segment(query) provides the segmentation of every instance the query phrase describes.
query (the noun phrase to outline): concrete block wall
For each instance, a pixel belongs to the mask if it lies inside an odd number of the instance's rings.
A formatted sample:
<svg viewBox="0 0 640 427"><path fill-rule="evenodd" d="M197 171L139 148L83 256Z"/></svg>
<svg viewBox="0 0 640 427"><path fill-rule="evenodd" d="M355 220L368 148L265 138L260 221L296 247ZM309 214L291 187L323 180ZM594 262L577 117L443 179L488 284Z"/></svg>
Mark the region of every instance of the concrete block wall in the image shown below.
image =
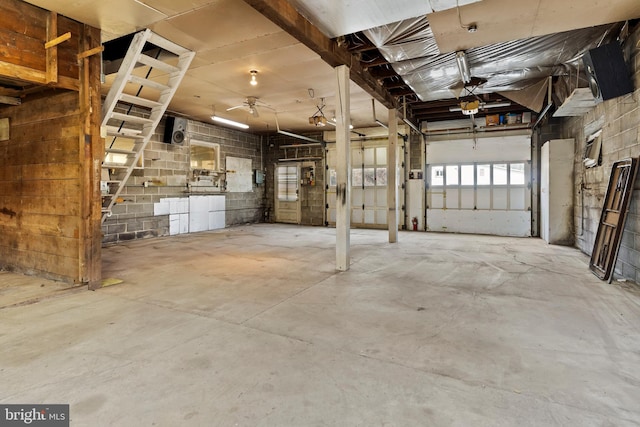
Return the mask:
<svg viewBox="0 0 640 427"><path fill-rule="evenodd" d="M226 169L226 157L233 157L251 159L252 165L252 170L265 170L263 137L261 136L200 122L190 120L188 127L188 137L207 142L220 143L220 161L222 170ZM239 193L233 192L226 192L226 226L248 223L262 222L264 218L265 200L265 185L258 185L254 182L252 191Z"/></svg>
<svg viewBox="0 0 640 427"><path fill-rule="evenodd" d="M169 235L169 215L154 216L154 203L158 203L161 199L171 197L188 197L189 191L187 184L190 172L189 157L189 143L178 145L167 144L163 142L165 120L162 120L144 153L144 169L134 170L121 195L123 202L114 206L112 216L102 224L103 244L153 237ZM220 160L222 169L225 169L225 160L227 156L251 158L253 170L262 167L262 149L260 136L224 128L205 123L189 120L187 141L192 138L202 141L220 144ZM253 191L246 193L226 193L226 226L250 222L260 222L264 215L264 186L254 185Z"/></svg>
<svg viewBox="0 0 640 427"><path fill-rule="evenodd" d="M289 158L307 158L312 157L317 159L312 161L315 166L315 185L300 185L301 225L325 225L325 217L325 151L322 146L317 146L304 147L305 141L281 135L270 137L266 149L267 168L266 173L267 200L266 205L268 214L266 220L273 222L275 218L274 208L275 204L275 169L278 164L285 164L278 159ZM322 133L306 135L319 141L322 141ZM287 145L302 145L298 150L289 148L285 150L282 146ZM302 162L286 162L290 165L302 163Z"/></svg>
<svg viewBox="0 0 640 427"><path fill-rule="evenodd" d="M575 213L574 217L576 246L584 252L591 255L593 248L612 165L615 161L627 158L640 156L640 50L637 46L640 41L640 28L638 26L623 46L634 84L635 91L630 94L602 102L585 115L565 120L563 127L563 137L576 139L576 149L574 175L575 194L574 199ZM640 177L636 182L619 254L613 278L624 278L640 284L640 190ZM587 137L602 127L602 165L587 169L583 166L582 161Z"/></svg>

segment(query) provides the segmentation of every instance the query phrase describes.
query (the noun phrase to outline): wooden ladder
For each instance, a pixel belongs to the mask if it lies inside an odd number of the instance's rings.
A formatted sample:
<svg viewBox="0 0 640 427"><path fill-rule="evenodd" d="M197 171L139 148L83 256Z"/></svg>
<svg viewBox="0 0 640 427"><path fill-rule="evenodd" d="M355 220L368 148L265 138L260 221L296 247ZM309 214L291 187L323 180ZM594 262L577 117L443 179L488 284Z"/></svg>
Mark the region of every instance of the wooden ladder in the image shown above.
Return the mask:
<svg viewBox="0 0 640 427"><path fill-rule="evenodd" d="M188 68L195 53L161 37L147 29L135 35L103 104L102 131L105 136L105 155L102 167L101 191L102 195L102 223L109 216L133 170L139 166L144 150L154 133ZM158 52L155 57L145 54L152 51Z"/></svg>

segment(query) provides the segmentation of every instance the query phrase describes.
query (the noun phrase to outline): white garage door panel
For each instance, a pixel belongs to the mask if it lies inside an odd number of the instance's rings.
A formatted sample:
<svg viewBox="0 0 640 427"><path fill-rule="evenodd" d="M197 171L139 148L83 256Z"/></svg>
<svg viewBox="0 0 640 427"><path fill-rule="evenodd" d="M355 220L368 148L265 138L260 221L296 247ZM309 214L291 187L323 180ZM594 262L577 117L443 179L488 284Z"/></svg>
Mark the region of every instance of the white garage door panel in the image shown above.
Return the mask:
<svg viewBox="0 0 640 427"><path fill-rule="evenodd" d="M510 191L510 208L516 210L524 210L527 205L525 197L526 197L526 192L525 188L511 188Z"/></svg>
<svg viewBox="0 0 640 427"><path fill-rule="evenodd" d="M459 209L459 201L460 191L457 189L447 189L446 192L446 205L447 209Z"/></svg>
<svg viewBox="0 0 640 427"><path fill-rule="evenodd" d="M491 190L487 188L477 188L477 194L476 209L491 209Z"/></svg>
<svg viewBox="0 0 640 427"><path fill-rule="evenodd" d="M530 237L530 212L488 211L456 210L449 210L427 209L427 222L429 231L482 234L496 234L497 229L501 230L500 235L518 237Z"/></svg>
<svg viewBox="0 0 640 427"><path fill-rule="evenodd" d="M463 188L459 191L461 192L461 196L460 201L461 199L460 208L463 209L474 209L475 203L475 192L473 188Z"/></svg>
<svg viewBox="0 0 640 427"><path fill-rule="evenodd" d="M363 189L359 188L352 187L351 195L352 197L352 206L357 208L362 209L363 201Z"/></svg>
<svg viewBox="0 0 640 427"><path fill-rule="evenodd" d="M523 160L530 160L531 152L529 135L519 135L517 136L512 136L484 138L478 138L474 148L473 139L468 139L430 142L427 148L427 159L430 164L445 163L459 163L466 162L470 163L488 161L486 162Z"/></svg>
<svg viewBox="0 0 640 427"><path fill-rule="evenodd" d="M445 208L444 203L444 193L440 192L436 193L432 191L430 199L429 207L435 209L443 209Z"/></svg>
<svg viewBox="0 0 640 427"><path fill-rule="evenodd" d="M506 188L494 188L493 193L493 209L500 210L506 210L508 207L508 202L507 197L508 193Z"/></svg>
<svg viewBox="0 0 640 427"><path fill-rule="evenodd" d="M430 141L427 147L427 167L426 176L429 181L426 194L428 207L426 220L427 230L467 233L489 234L511 236L531 236L531 191L529 187L531 180L531 171L529 162L531 158L530 135L519 135L503 136L493 135L477 139L476 144L472 139Z"/></svg>

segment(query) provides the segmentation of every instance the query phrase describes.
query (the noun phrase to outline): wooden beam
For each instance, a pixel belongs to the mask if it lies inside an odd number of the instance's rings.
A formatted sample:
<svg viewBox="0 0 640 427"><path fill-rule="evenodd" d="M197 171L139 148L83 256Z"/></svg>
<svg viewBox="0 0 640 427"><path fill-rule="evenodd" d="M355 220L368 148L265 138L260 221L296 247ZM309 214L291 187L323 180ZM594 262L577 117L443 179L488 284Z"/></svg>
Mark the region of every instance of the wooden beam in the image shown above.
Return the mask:
<svg viewBox="0 0 640 427"><path fill-rule="evenodd" d="M327 37L316 27L305 18L286 0L243 0L248 4L319 55L326 62L333 67L347 65L350 69L350 79L358 85L387 108L397 108L397 102L393 96L383 89L380 83L365 69L356 56L345 47L340 45L334 40Z"/></svg>
<svg viewBox="0 0 640 427"><path fill-rule="evenodd" d="M68 32L64 34L49 41L45 43L45 49L50 49L57 46L58 45L65 41L69 40L71 38L71 34L72 33Z"/></svg>
<svg viewBox="0 0 640 427"><path fill-rule="evenodd" d="M68 77L58 76L58 81L54 82L48 83L46 79L46 72L14 64L12 64L0 61L0 76L3 76L27 83L33 83L41 85L48 85L53 87L78 91L80 85L79 80Z"/></svg>
<svg viewBox="0 0 640 427"><path fill-rule="evenodd" d="M80 61L85 58L87 58L96 54L104 51L104 46L101 45L92 49L90 49L79 54L77 56L78 61Z"/></svg>
<svg viewBox="0 0 640 427"><path fill-rule="evenodd" d="M20 105L21 103L21 98L17 97L13 97L5 96L0 95L0 104L16 105Z"/></svg>

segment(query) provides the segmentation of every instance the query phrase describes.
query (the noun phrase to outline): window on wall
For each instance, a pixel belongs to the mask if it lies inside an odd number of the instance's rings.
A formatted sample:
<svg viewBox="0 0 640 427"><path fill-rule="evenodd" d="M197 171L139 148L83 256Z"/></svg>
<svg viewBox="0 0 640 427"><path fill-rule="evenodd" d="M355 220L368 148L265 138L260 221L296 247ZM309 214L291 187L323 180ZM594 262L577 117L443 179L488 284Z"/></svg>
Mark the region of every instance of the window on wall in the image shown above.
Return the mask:
<svg viewBox="0 0 640 427"><path fill-rule="evenodd" d="M460 165L461 173L461 185L464 186L472 186L475 184L474 175L474 165Z"/></svg>
<svg viewBox="0 0 640 427"><path fill-rule="evenodd" d="M298 170L297 166L278 166L277 173L277 196L279 201L298 201Z"/></svg>
<svg viewBox="0 0 640 427"><path fill-rule="evenodd" d="M501 186L505 185L518 186L525 185L526 179L524 162L514 162L510 163L499 163L448 165L432 165L429 167L430 171L430 186L438 186Z"/></svg>
<svg viewBox="0 0 640 427"><path fill-rule="evenodd" d="M431 183L430 181L431 186L442 186L444 183L444 166L432 166L431 169Z"/></svg>
<svg viewBox="0 0 640 427"><path fill-rule="evenodd" d="M367 148L363 149L362 161L364 162L362 166L352 168L352 178L351 185L356 188L375 187L386 186L388 181L388 173L386 165L387 159L387 147L375 147L373 148Z"/></svg>
<svg viewBox="0 0 640 427"><path fill-rule="evenodd" d="M525 185L525 167L524 163L510 163L510 185Z"/></svg>
<svg viewBox="0 0 640 427"><path fill-rule="evenodd" d="M215 171L219 171L220 167L220 148L219 144L202 141L192 140L190 142L190 166L192 170Z"/></svg>

